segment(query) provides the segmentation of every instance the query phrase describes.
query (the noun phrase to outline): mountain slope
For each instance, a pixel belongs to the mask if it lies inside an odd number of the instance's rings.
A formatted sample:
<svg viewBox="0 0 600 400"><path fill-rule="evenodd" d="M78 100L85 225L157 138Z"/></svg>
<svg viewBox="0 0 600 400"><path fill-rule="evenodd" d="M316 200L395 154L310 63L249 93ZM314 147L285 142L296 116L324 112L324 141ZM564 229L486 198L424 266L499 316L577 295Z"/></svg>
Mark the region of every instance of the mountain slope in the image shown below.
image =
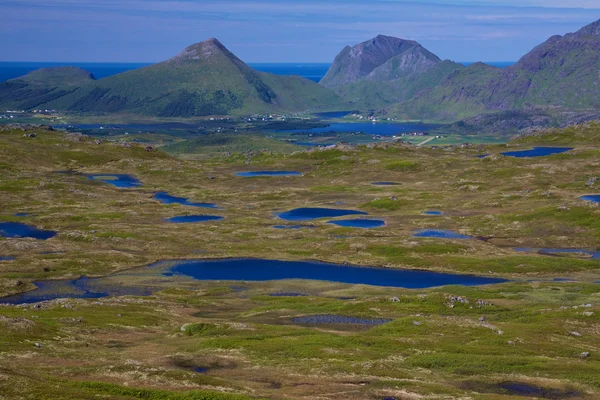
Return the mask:
<svg viewBox="0 0 600 400"><path fill-rule="evenodd" d="M143 68L126 72L96 81L81 82L77 87L68 89L57 85L55 96L40 104L47 108L80 113L96 112L115 113L131 113L162 117L189 117L228 114L245 114L263 112L303 111L309 108L318 108L341 102L334 93L308 80L298 77L280 77L254 71L227 49L215 38L190 46L169 60ZM15 84L22 90L30 90L29 75L9 82L7 87L0 88L0 100L4 94L11 95ZM40 102L34 92L22 99L21 108L27 109L31 102Z"/></svg>
<svg viewBox="0 0 600 400"><path fill-rule="evenodd" d="M480 64L476 64L455 73L442 80L434 89L392 107L388 113L408 118L455 120L476 115L480 113L499 112L509 110L524 110L540 107L557 107L570 110L584 110L600 108L600 21L587 26L575 33L552 37L521 58L515 65L504 69L500 69Z"/></svg>
<svg viewBox="0 0 600 400"><path fill-rule="evenodd" d="M320 84L333 89L343 98L362 108L374 109L387 107L395 103L403 101L434 87L446 76L465 67L450 61L443 61L416 42L380 35L373 39L351 47L346 47L336 58L332 66L325 77L321 80Z"/></svg>

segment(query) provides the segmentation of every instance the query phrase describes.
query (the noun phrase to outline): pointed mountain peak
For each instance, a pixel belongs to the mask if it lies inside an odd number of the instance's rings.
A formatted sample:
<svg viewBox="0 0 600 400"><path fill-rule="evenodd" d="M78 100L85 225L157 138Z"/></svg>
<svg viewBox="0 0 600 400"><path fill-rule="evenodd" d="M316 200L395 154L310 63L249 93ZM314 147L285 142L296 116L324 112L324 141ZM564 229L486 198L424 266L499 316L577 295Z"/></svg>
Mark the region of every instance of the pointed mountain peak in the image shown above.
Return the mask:
<svg viewBox="0 0 600 400"><path fill-rule="evenodd" d="M209 39L189 46L176 56L167 61L185 62L186 61L202 61L210 59L218 55L224 55L229 58L235 57L218 39L214 38Z"/></svg>

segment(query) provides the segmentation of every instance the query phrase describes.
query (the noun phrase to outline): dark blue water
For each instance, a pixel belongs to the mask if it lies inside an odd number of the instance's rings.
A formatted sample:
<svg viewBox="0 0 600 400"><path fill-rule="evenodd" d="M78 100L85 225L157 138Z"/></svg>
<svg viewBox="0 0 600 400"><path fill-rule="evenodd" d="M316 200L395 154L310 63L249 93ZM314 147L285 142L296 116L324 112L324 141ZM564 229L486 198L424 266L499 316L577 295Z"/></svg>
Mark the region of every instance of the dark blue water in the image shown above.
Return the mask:
<svg viewBox="0 0 600 400"><path fill-rule="evenodd" d="M431 230L424 230L420 231L413 235L414 237L427 238L434 238L455 239L472 239L472 236L465 235L449 230L439 230L433 229Z"/></svg>
<svg viewBox="0 0 600 400"><path fill-rule="evenodd" d="M57 235L57 233L53 231L46 230L42 230L32 226L20 223L10 222L0 222L0 236L7 238L33 238L42 240L46 240L51 238Z"/></svg>
<svg viewBox="0 0 600 400"><path fill-rule="evenodd" d="M15 260L15 257L11 256L0 256L0 261L11 261Z"/></svg>
<svg viewBox="0 0 600 400"><path fill-rule="evenodd" d="M290 221L307 221L322 218L332 218L353 215L368 215L368 213L354 210L349 210L325 208L300 208L281 213L278 216L279 218Z"/></svg>
<svg viewBox="0 0 600 400"><path fill-rule="evenodd" d="M194 370L193 371L197 373L203 374L207 373L210 369L211 368L200 367L196 367L192 369Z"/></svg>
<svg viewBox="0 0 600 400"><path fill-rule="evenodd" d="M580 199L591 202L600 203L600 195L589 195L585 196L582 196Z"/></svg>
<svg viewBox="0 0 600 400"><path fill-rule="evenodd" d="M392 321L392 319L385 319L383 318L373 319L336 315L312 315L310 316L305 316L292 318L292 322L300 324L314 325L329 324L344 324L359 325L378 326Z"/></svg>
<svg viewBox="0 0 600 400"><path fill-rule="evenodd" d="M112 283L109 285L100 285L98 279L91 279L84 277L76 280L69 280L59 281L55 280L34 282L37 289L35 290L8 297L0 298L0 303L15 304L24 304L33 303L61 298L76 298L93 299L111 296L121 296L125 295L140 296L150 296L155 290L148 288L130 287Z"/></svg>
<svg viewBox="0 0 600 400"><path fill-rule="evenodd" d="M312 229L317 228L313 226L303 225L276 225L272 227L276 229L299 229L308 228Z"/></svg>
<svg viewBox="0 0 600 400"><path fill-rule="evenodd" d="M318 83L326 74L331 64L327 63L250 63L249 66L258 71L271 73L277 75L297 75L311 80Z"/></svg>
<svg viewBox="0 0 600 400"><path fill-rule="evenodd" d="M154 199L159 201L164 204L178 204L195 207L208 208L217 208L216 204L208 203L198 203L190 202L189 199L181 197L172 196L165 192L159 192L154 195Z"/></svg>
<svg viewBox="0 0 600 400"><path fill-rule="evenodd" d="M409 288L425 288L452 285L477 286L507 282L503 279L492 278L469 275L448 274L414 270L400 270L377 268L358 267L318 262L265 260L257 259L226 259L216 260L168 261L169 268L162 274L166 279L176 274L186 275L198 280L207 281L217 280L238 281L265 281L289 279L299 279L329 281L352 284ZM104 278L91 279L84 277L79 279L59 281L55 280L35 282L36 290L0 299L0 303L17 304L31 303L62 298L100 298L110 296L149 296L161 287L139 287L122 285L111 279L107 282ZM148 266L147 268L159 267L163 262Z"/></svg>
<svg viewBox="0 0 600 400"><path fill-rule="evenodd" d="M92 180L99 181L112 185L119 188L133 188L137 187L142 186L142 183L134 177L130 175L124 174L86 174L85 176Z"/></svg>
<svg viewBox="0 0 600 400"><path fill-rule="evenodd" d="M379 186L393 186L400 185L400 183L384 181L380 181L382 182L372 182L372 185Z"/></svg>
<svg viewBox="0 0 600 400"><path fill-rule="evenodd" d="M568 151L573 150L573 148L549 147L534 147L534 149L530 150L504 152L500 154L507 156L519 158L523 158L540 157L563 153Z"/></svg>
<svg viewBox="0 0 600 400"><path fill-rule="evenodd" d="M250 171L246 172L237 172L236 175L240 177L260 177L281 176L296 176L303 175L299 172L293 171Z"/></svg>
<svg viewBox="0 0 600 400"><path fill-rule="evenodd" d="M600 259L600 251L593 251L581 249L571 249L549 248L515 248L514 250L518 252L536 253L544 255L561 254L583 254L592 256L592 259Z"/></svg>
<svg viewBox="0 0 600 400"><path fill-rule="evenodd" d="M213 221L222 220L225 218L220 216L198 215L191 215L187 216L179 216L170 218L165 221L173 223L195 223Z"/></svg>
<svg viewBox="0 0 600 400"><path fill-rule="evenodd" d="M0 62L0 82L26 75L30 72L40 68L49 68L65 66L74 66L82 68L93 74L96 79L100 79L127 71L140 68L151 65L151 63L85 63L81 62L63 63L37 62ZM320 81L330 67L330 64L303 63L293 64L248 64L254 69L262 72L266 72L278 75L298 75L316 82Z"/></svg>
<svg viewBox="0 0 600 400"><path fill-rule="evenodd" d="M442 215L443 213L439 211L425 211L424 213L425 215L438 216Z"/></svg>
<svg viewBox="0 0 600 400"><path fill-rule="evenodd" d="M338 226L345 227L359 228L368 229L377 228L385 226L385 221L381 220L361 219L351 219L347 220L340 220L327 222L330 224L333 224Z"/></svg>
<svg viewBox="0 0 600 400"><path fill-rule="evenodd" d="M439 125L435 125L414 123L393 123L349 122L344 122L342 123L333 123L325 127L318 127L307 129L276 130L275 132L282 133L325 133L332 132L355 133L361 132L368 134L386 136L392 136L407 132L426 131L439 127Z"/></svg>
<svg viewBox="0 0 600 400"><path fill-rule="evenodd" d="M317 262L297 261L287 261L252 259L226 259L224 260L209 260L183 261L178 263L170 269L171 273L186 275L199 280L252 281L266 281L292 279L299 279L328 281L352 284L410 288L424 288L448 285L459 285L472 286L507 282L501 279L465 275L447 274L424 271L410 270L398 270L379 268L366 268Z"/></svg>
<svg viewBox="0 0 600 400"><path fill-rule="evenodd" d="M95 78L99 79L126 71L143 67L152 64L144 63L62 63L39 62L0 62L0 82L19 77L40 68L49 68L65 66L74 66L82 68L92 73Z"/></svg>

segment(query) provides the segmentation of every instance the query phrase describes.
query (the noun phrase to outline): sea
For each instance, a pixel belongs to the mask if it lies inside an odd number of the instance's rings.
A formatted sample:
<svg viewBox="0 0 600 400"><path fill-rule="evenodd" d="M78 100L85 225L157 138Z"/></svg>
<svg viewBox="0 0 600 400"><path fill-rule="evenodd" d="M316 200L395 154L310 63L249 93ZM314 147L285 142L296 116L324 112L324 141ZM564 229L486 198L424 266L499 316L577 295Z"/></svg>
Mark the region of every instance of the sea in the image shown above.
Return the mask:
<svg viewBox="0 0 600 400"><path fill-rule="evenodd" d="M0 62L0 82L2 82L22 76L34 70L41 68L47 68L63 66L74 66L82 68L92 73L96 79L100 79L127 71L153 65L149 63L96 63L74 62L69 63L49 62ZM280 75L298 75L316 82L320 81L325 75L331 64L325 63L250 63L249 66L259 71ZM502 68L504 68L514 64L514 62L488 62L487 64ZM463 62L464 65L469 65L473 62Z"/></svg>

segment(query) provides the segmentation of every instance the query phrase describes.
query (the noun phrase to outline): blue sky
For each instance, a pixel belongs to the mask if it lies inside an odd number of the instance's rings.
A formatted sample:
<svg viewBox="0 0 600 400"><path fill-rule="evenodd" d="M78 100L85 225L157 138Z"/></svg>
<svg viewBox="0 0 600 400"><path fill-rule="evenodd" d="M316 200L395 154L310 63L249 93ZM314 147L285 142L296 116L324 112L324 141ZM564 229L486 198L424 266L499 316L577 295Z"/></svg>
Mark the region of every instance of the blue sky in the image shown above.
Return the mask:
<svg viewBox="0 0 600 400"><path fill-rule="evenodd" d="M379 34L383 34L416 40L440 57L460 61L513 61L552 35L572 32L600 18L600 0L281 0L16 0L0 0L0 61L153 62L167 59L193 43L215 36L245 62L330 62L343 47L367 40Z"/></svg>

